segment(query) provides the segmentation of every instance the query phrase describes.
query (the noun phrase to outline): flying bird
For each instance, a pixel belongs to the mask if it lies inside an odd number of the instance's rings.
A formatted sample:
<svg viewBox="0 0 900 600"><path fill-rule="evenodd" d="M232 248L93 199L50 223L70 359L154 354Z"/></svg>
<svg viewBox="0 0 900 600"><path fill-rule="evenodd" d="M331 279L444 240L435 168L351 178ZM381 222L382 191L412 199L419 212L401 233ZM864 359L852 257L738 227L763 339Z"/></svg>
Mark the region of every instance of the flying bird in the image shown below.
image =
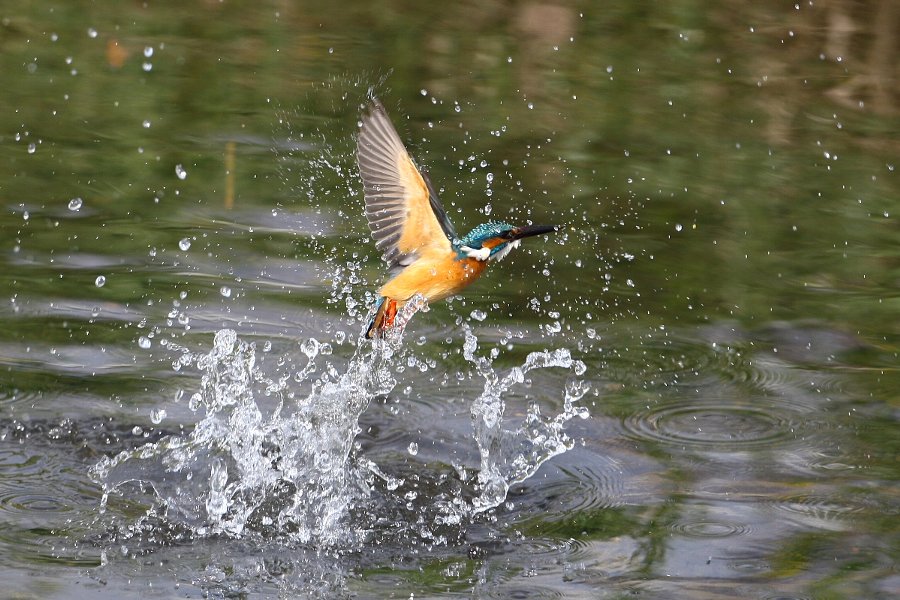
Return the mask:
<svg viewBox="0 0 900 600"><path fill-rule="evenodd" d="M366 334L370 338L380 336L393 326L398 310L418 293L430 303L455 295L478 278L490 263L500 261L525 238L555 231L559 227L551 225L516 226L500 221L483 223L461 238L457 234L426 172L414 164L381 103L374 98L362 117L357 148L357 158L364 189L366 217L376 244L390 268L390 279L378 290L379 298Z"/></svg>

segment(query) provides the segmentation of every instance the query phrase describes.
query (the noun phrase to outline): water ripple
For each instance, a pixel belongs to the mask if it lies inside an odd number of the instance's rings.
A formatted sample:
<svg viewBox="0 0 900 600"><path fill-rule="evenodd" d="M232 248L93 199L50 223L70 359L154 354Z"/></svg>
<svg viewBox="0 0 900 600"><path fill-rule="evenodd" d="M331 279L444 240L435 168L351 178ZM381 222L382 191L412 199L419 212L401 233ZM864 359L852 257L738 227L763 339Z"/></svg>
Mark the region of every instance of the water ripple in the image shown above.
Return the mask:
<svg viewBox="0 0 900 600"><path fill-rule="evenodd" d="M745 556L730 557L727 563L728 568L743 576L756 576L770 572L772 568L770 560L762 556L749 555Z"/></svg>
<svg viewBox="0 0 900 600"><path fill-rule="evenodd" d="M839 501L836 497L812 494L805 495L801 494L781 498L772 501L771 506L779 515L779 520L785 519L798 525L833 531L845 530L858 515L868 510L867 506L859 503Z"/></svg>
<svg viewBox="0 0 900 600"><path fill-rule="evenodd" d="M81 468L71 463L72 455L44 447L34 447L26 445L0 450L0 550L0 565L17 567L32 566L36 563L53 563L77 566L97 566L96 553L79 548L78 534L73 531L74 524L89 518L95 513L99 497L99 491L84 480ZM61 544L61 536L68 540Z"/></svg>
<svg viewBox="0 0 900 600"><path fill-rule="evenodd" d="M824 477L829 477L839 472L850 472L860 468L855 462L859 459L855 457L837 441L820 435L818 439L812 440L808 438L806 444L783 454L779 458L779 462L790 468L791 472L800 475Z"/></svg>
<svg viewBox="0 0 900 600"><path fill-rule="evenodd" d="M707 519L707 520L690 521L674 523L670 526L673 531L689 538L702 539L711 539L745 535L750 533L751 529L748 525Z"/></svg>
<svg viewBox="0 0 900 600"><path fill-rule="evenodd" d="M541 481L539 485L513 498L514 503L527 505L529 511L541 511L543 521L558 516L562 517L577 513L618 506L623 503L625 474L620 464L613 458L591 454L586 457L584 452L577 452L576 458L582 458L581 464L567 464L558 468L558 477L548 480ZM552 525L547 523L548 527L552 529Z"/></svg>
<svg viewBox="0 0 900 600"><path fill-rule="evenodd" d="M791 415L783 407L730 404L724 402L680 401L665 405L648 407L626 418L623 425L628 435L639 440L658 442L689 448L736 452L777 443L790 438L800 422L796 415Z"/></svg>
<svg viewBox="0 0 900 600"><path fill-rule="evenodd" d="M560 590L523 583L500 586L479 591L479 597L488 598L496 598L506 600L533 600L562 598L563 596Z"/></svg>
<svg viewBox="0 0 900 600"><path fill-rule="evenodd" d="M820 370L804 369L793 363L784 360L776 354L757 351L737 361L721 365L721 373L727 380L767 394L787 397L811 406L820 405L826 396L842 394L846 380L841 373Z"/></svg>
<svg viewBox="0 0 900 600"><path fill-rule="evenodd" d="M22 489L8 490L0 490L0 511L9 518L19 520L24 515L28 515L35 512L53 512L57 513L70 512L72 508L62 497L51 495L44 491L39 492L35 490Z"/></svg>

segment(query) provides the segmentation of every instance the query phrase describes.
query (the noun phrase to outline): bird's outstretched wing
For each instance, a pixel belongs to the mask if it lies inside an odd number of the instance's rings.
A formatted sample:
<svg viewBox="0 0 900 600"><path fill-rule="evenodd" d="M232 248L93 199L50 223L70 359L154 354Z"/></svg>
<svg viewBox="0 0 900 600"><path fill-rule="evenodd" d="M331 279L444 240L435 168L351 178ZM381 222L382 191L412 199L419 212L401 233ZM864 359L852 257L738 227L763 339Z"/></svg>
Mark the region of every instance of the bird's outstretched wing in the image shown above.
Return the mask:
<svg viewBox="0 0 900 600"><path fill-rule="evenodd" d="M363 115L357 150L357 158L364 189L366 216L378 249L382 251L384 260L392 267L404 263L422 249L432 247L452 251L451 240L456 239L456 233L427 176L416 168L381 103L374 99L367 112Z"/></svg>

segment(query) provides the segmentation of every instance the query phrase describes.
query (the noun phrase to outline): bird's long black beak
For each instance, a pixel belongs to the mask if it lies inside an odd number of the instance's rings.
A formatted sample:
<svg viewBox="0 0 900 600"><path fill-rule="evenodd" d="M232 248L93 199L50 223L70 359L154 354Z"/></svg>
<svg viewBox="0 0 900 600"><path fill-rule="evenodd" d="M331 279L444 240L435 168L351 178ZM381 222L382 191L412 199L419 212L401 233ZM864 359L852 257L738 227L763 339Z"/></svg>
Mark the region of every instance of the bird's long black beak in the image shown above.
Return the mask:
<svg viewBox="0 0 900 600"><path fill-rule="evenodd" d="M558 230L560 226L552 225L528 225L530 226L517 227L510 232L510 240L516 240L552 232Z"/></svg>

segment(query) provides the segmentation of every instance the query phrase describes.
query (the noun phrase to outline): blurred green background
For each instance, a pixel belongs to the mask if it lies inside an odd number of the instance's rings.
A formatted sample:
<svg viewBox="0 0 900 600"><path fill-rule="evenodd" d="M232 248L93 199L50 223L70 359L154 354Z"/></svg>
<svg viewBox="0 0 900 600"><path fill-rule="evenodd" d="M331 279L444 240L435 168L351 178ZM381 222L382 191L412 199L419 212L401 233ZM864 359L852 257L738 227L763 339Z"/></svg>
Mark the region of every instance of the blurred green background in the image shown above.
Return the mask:
<svg viewBox="0 0 900 600"><path fill-rule="evenodd" d="M443 7L407 3L211 2L28 2L4 9L0 39L4 99L0 171L5 256L45 256L73 249L121 259L122 249L172 248L181 233L170 224L196 225L209 208L225 208L225 152L232 140L235 158L233 207L305 207L341 217L331 230L337 246L349 243L377 266L364 230L352 153L354 117L369 87L384 97L419 160L431 170L461 231L477 224L488 203L492 217L562 221L576 229L553 259L553 298L577 313L590 303L592 315L639 315L680 322L724 318L748 321L819 318L874 340L897 334L897 148L897 9L892 2L769 3L641 2L619 3L465 2ZM47 287L45 294L69 295L83 284L73 273L58 281L44 259L35 259L46 280L27 282L13 269L3 275L12 292ZM76 196L85 199L79 221L61 230L48 222ZM327 151L341 170L319 169L314 179L303 164L310 153ZM282 259L296 258L296 245L269 240ZM123 272L125 294L143 295L135 276ZM520 290L531 285L522 274L501 275ZM72 229L104 227L73 240ZM22 223L22 211L46 217ZM175 178L180 163L190 176ZM280 162L269 149L282 147ZM309 145L284 147L293 139Z"/></svg>

